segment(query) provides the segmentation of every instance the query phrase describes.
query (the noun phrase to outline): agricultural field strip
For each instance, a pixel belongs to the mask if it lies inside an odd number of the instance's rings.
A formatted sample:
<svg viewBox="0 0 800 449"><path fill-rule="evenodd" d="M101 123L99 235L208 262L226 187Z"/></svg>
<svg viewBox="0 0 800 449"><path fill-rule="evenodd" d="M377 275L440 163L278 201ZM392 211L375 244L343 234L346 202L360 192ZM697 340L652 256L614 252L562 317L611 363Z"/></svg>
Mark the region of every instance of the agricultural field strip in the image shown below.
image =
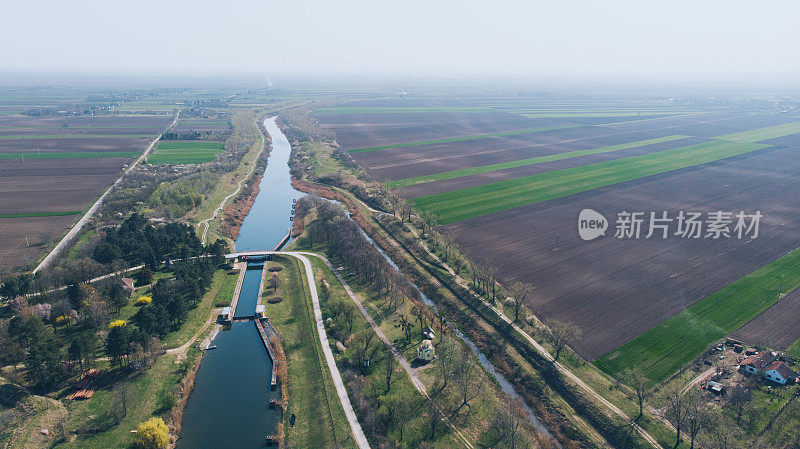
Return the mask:
<svg viewBox="0 0 800 449"><path fill-rule="evenodd" d="M166 141L159 144L148 159L148 163L154 165L176 163L198 163L207 162L213 160L216 155L224 151L224 142L209 142L205 141L193 142L178 142Z"/></svg>
<svg viewBox="0 0 800 449"><path fill-rule="evenodd" d="M369 107L349 106L342 106L338 107L320 108L311 113L315 115L320 114L398 114L421 113L457 112L466 113L477 113L494 111L494 108L482 106L419 106L415 107L409 106L402 107L380 106Z"/></svg>
<svg viewBox="0 0 800 449"><path fill-rule="evenodd" d="M739 142L713 141L665 151L538 174L417 198L411 201L419 208L438 214L440 224L447 224L496 212L565 196L605 186L679 169L703 164L769 147L771 145Z"/></svg>
<svg viewBox="0 0 800 449"><path fill-rule="evenodd" d="M767 265L735 281L625 343L594 361L597 367L614 376L618 376L627 368L639 368L651 382L659 382L667 378L680 367L689 362L712 343L741 327L778 301L777 280L783 274L783 291L792 291L800 286L800 249L796 249Z"/></svg>
<svg viewBox="0 0 800 449"><path fill-rule="evenodd" d="M456 178L470 175L547 162L577 157L586 155L603 153L616 151L687 138L690 136L675 135L620 144L585 150L581 150L523 159L515 161L481 166L450 171L436 174L403 179L386 182L384 185L391 189L429 182Z"/></svg>
<svg viewBox="0 0 800 449"><path fill-rule="evenodd" d="M85 211L79 211L53 212L34 212L26 213L4 214L0 214L0 218L19 218L42 217L65 216L77 215L82 213Z"/></svg>
<svg viewBox="0 0 800 449"><path fill-rule="evenodd" d="M781 137L793 134L800 133L800 122L793 122L785 124L739 132L715 137L715 139L722 140L726 140L742 142L757 142L774 138Z"/></svg>
<svg viewBox="0 0 800 449"><path fill-rule="evenodd" d="M138 134L128 135L106 134L49 134L45 135L0 135L0 140L23 140L46 139L85 139L89 138L93 139L112 138L151 138L153 134Z"/></svg>
<svg viewBox="0 0 800 449"><path fill-rule="evenodd" d="M786 136L800 132L800 121L786 124L715 137L715 141L639 156L609 161L523 177L417 198L411 201L419 207L439 214L440 224L447 224L487 214L569 195L587 190L682 168L689 167L739 155L771 146L767 144L756 144L757 141Z"/></svg>
<svg viewBox="0 0 800 449"><path fill-rule="evenodd" d="M112 151L97 151L95 152L57 152L35 153L27 152L5 153L0 152L0 160L19 159L71 159L94 158L130 158L138 156L141 152L136 152L130 151L126 152Z"/></svg>
<svg viewBox="0 0 800 449"><path fill-rule="evenodd" d="M539 112L535 113L524 113L518 114L528 118L602 118L615 117L636 117L641 116L646 117L667 115L665 116L678 115L682 115L682 113L660 112L576 112Z"/></svg>
<svg viewBox="0 0 800 449"><path fill-rule="evenodd" d="M537 128L514 131L494 133L474 135L470 136L449 138L434 140L421 141L363 148L348 150L349 153L356 153L390 149L402 148L444 143L458 142L495 137L501 137L548 131L555 130L566 129L575 127L586 126L578 124L565 124L548 127Z"/></svg>

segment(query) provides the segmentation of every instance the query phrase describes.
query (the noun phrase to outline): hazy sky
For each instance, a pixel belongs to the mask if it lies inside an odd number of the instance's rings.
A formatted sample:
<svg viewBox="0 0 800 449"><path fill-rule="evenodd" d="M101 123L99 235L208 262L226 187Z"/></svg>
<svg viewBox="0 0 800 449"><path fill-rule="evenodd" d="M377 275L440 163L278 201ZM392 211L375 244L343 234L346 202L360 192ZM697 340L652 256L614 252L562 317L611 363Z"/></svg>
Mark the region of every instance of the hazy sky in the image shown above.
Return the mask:
<svg viewBox="0 0 800 449"><path fill-rule="evenodd" d="M137 0L125 2L104 0L42 1L6 1L0 20L0 71L75 71L185 73L412 73L483 74L632 73L661 75L675 73L724 74L767 74L788 77L800 74L800 4L797 0L764 2L730 0L654 1L470 1L365 1L249 0L245 1L171 0Z"/></svg>

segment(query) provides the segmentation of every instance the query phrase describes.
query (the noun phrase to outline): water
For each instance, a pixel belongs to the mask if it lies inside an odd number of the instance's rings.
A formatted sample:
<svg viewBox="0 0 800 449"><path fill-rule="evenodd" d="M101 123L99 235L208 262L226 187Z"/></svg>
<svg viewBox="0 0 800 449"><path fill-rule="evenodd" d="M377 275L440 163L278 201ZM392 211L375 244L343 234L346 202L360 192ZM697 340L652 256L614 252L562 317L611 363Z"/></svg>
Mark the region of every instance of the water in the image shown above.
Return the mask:
<svg viewBox="0 0 800 449"><path fill-rule="evenodd" d="M219 333L212 343L217 349L206 352L196 377L195 384L184 413L181 436L177 443L176 449L231 448L266 448L266 436L274 433L281 416L277 410L268 408L270 398L279 400L279 392L271 392L269 384L272 366L253 321L233 322L232 327ZM293 202L304 194L292 188L288 164L291 149L288 141L271 118L263 122L272 139L272 149L264 175L260 183L260 192L242 225L236 244L237 251L248 250L272 249L284 238L291 224L290 218L293 214ZM261 264L250 264L247 269L234 317L254 315L262 271Z"/></svg>

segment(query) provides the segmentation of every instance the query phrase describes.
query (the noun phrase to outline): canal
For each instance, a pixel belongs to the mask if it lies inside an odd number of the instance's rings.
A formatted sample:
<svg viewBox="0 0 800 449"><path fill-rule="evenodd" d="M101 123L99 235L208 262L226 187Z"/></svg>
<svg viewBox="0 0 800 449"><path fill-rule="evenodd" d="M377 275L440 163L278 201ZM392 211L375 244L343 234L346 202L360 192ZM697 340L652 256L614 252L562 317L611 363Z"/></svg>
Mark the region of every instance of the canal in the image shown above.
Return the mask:
<svg viewBox="0 0 800 449"><path fill-rule="evenodd" d="M266 447L266 436L274 433L280 418L279 411L269 408L269 399L279 399L279 391L270 391L271 362L252 321L239 321L221 331L211 343L218 348L206 352L196 376L194 387L184 412L181 434L176 449L195 449L231 447L247 449ZM260 191L249 213L242 224L236 244L237 251L275 248L290 228L294 201L304 194L292 188L288 164L291 148L288 141L276 124L274 118L268 118L263 122L272 140L272 147L265 173L259 185ZM253 315L258 299L258 292L262 273L260 264L250 264L246 272L235 316Z"/></svg>

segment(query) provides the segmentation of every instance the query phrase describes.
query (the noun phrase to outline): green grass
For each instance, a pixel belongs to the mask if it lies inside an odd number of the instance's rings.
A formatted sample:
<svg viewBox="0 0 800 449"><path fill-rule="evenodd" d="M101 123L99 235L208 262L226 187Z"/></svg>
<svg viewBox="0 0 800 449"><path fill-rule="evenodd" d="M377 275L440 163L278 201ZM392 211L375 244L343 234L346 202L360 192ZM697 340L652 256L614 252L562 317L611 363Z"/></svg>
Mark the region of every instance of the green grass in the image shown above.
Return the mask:
<svg viewBox="0 0 800 449"><path fill-rule="evenodd" d="M800 133L800 122L794 122L785 124L729 134L715 137L717 139L744 142L758 142L769 139Z"/></svg>
<svg viewBox="0 0 800 449"><path fill-rule="evenodd" d="M214 306L219 307L230 306L239 275L239 270L231 270L226 274L222 285L216 295Z"/></svg>
<svg viewBox="0 0 800 449"><path fill-rule="evenodd" d="M685 138L689 136L676 135L665 137L645 140L587 150L574 151L531 158L508 162L461 169L447 172L411 178L392 181L385 183L386 187L391 188L403 187L421 183L451 179L475 174L495 171L529 165L565 159L587 155L610 152L676 140Z"/></svg>
<svg viewBox="0 0 800 449"><path fill-rule="evenodd" d="M730 284L596 360L594 364L605 372L615 376L620 374L627 368L637 368L654 383L664 380L680 367L689 362L714 342L740 327L777 302L781 275L784 293L800 286L800 248Z"/></svg>
<svg viewBox="0 0 800 449"><path fill-rule="evenodd" d="M567 124L548 127L506 132L483 134L461 137L405 143L371 147L349 150L350 153L366 152L380 150L419 146L433 144L456 142L472 140L486 138L507 136L531 133L563 129L582 126L577 124Z"/></svg>
<svg viewBox="0 0 800 449"><path fill-rule="evenodd" d="M0 153L0 160L17 159L72 159L95 158L130 158L139 156L140 152L130 152L111 151L107 152L58 152L36 153L25 152L5 153Z"/></svg>
<svg viewBox="0 0 800 449"><path fill-rule="evenodd" d="M151 155L148 156L148 163L153 165L170 164L194 164L212 161L216 155L224 150L224 143L220 142L194 141L161 141Z"/></svg>
<svg viewBox="0 0 800 449"><path fill-rule="evenodd" d="M64 212L33 212L27 213L5 214L0 214L0 218L18 218L41 217L62 216L66 216L77 215L83 213L83 211L66 211Z"/></svg>
<svg viewBox="0 0 800 449"><path fill-rule="evenodd" d="M796 359L800 359L800 338L799 340L792 344L786 351L788 354Z"/></svg>
<svg viewBox="0 0 800 449"><path fill-rule="evenodd" d="M314 111L313 114L326 114L330 113L343 114L357 114L361 113L366 114L414 113L427 113L458 112L475 113L491 111L493 108L480 106L474 107L440 106L424 106L414 107L410 106L398 107L365 107L342 106L338 107L321 108Z"/></svg>
<svg viewBox="0 0 800 449"><path fill-rule="evenodd" d="M90 139L117 138L151 138L155 135L123 135L101 134L48 134L44 135L6 135L0 136L0 140L17 140L40 139L85 139L92 138Z"/></svg>
<svg viewBox="0 0 800 449"><path fill-rule="evenodd" d="M713 141L640 156L614 160L523 177L418 198L412 201L419 209L436 213L440 224L447 224L496 212L565 196L597 188L682 168L694 166L755 151L770 146L761 144L720 141Z"/></svg>
<svg viewBox="0 0 800 449"><path fill-rule="evenodd" d="M303 267L294 259L278 256L269 265L281 265L285 269L278 273L281 279L278 294L284 297L284 301L276 304L266 304L266 310L272 322L284 340L284 348L288 362L288 385L289 403L285 414L284 427L287 437L295 447L333 447L340 443L345 447L355 447L347 420L336 393L324 359L315 328L310 295L302 277ZM288 418L293 413L298 417L313 417L313 425L288 426Z"/></svg>

